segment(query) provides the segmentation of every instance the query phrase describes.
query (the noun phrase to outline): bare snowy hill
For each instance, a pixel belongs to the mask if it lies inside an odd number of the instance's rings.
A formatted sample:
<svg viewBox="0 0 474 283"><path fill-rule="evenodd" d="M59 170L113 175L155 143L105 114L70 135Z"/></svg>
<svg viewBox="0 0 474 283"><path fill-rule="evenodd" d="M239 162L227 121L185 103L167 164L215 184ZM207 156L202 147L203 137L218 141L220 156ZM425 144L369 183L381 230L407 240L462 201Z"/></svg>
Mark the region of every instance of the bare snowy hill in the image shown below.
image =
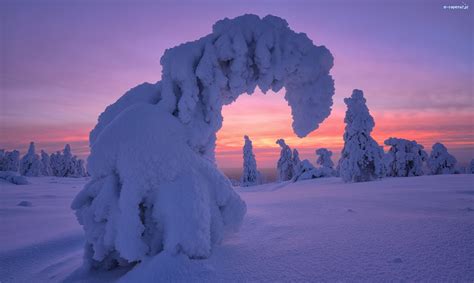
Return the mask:
<svg viewBox="0 0 474 283"><path fill-rule="evenodd" d="M388 178L373 182L346 184L337 178L327 178L291 183L275 183L236 189L247 204L248 211L240 231L228 237L222 245L215 247L210 258L203 260L190 260L186 257L163 253L148 259L129 270L87 273L80 269L82 258L83 232L70 208L71 201L87 180L64 178L28 178L29 185L15 185L4 182L0 183L0 216L2 228L0 235L0 282L84 281L101 282L117 280L123 282L184 281L383 281L472 281L474 274L474 175L445 175L402 178Z"/></svg>

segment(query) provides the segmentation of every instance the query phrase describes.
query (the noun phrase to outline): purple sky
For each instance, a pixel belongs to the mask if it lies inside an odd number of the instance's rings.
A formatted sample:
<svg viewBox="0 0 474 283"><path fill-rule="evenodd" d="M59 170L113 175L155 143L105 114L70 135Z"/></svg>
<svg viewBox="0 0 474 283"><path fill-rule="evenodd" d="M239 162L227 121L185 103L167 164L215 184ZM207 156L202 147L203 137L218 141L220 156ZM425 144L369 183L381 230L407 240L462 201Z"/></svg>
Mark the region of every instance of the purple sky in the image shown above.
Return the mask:
<svg viewBox="0 0 474 283"><path fill-rule="evenodd" d="M197 1L181 3L166 1L2 1L0 8L1 18L1 50L0 147L24 149L31 139L37 141L40 147L50 151L58 149L67 141L77 147L77 153L83 156L87 153L87 133L95 124L98 115L128 89L145 81L154 82L161 79L159 60L165 49L187 41L194 40L209 33L214 22L225 17L233 17L246 13L261 15L272 14L286 19L293 30L306 33L318 45L325 44L335 56L335 66L332 72L336 83L334 113L344 113L343 97L349 96L353 88L364 89L371 111L394 117L401 115L407 129L423 131L424 125L416 122L430 118L436 130L450 132L442 141L463 140L451 146L459 159L465 161L474 157L473 44L474 22L472 1L464 1L470 8L466 10L445 10L442 5L462 4L463 1ZM446 117L452 124L440 123ZM268 99L282 99L276 96ZM411 124L410 115L414 117Z"/></svg>

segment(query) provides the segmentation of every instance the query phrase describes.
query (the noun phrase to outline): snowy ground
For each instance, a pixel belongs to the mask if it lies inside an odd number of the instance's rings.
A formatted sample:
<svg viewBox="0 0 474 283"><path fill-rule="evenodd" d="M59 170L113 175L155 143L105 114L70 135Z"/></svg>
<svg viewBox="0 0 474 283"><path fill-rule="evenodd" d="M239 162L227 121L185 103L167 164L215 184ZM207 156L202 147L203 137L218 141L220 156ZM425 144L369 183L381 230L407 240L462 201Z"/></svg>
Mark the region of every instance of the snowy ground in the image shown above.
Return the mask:
<svg viewBox="0 0 474 283"><path fill-rule="evenodd" d="M227 238L222 245L215 248L212 256L205 260L190 260L184 257L160 254L141 263L132 270L118 270L110 273L98 272L86 275L81 269L83 232L69 207L71 200L87 179L43 178L29 178L30 185L20 186L0 182L0 282L83 281L103 282L120 279L124 282L171 281L377 281L385 280L420 281L474 281L474 175L448 175L405 178L391 178L369 183L345 184L336 178L312 180L295 183L270 184L238 190L247 203L248 212L240 232Z"/></svg>

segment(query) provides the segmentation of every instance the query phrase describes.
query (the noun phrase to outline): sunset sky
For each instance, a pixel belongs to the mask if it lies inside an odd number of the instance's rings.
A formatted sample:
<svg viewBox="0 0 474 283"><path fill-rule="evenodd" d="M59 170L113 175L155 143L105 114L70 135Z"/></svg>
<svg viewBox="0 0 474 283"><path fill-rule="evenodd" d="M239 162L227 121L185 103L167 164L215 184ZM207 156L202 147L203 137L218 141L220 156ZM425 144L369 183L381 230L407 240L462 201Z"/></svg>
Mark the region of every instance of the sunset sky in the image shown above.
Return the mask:
<svg viewBox="0 0 474 283"><path fill-rule="evenodd" d="M274 167L279 154L279 147L275 144L276 138L284 138L291 147L300 149L300 154L314 163L316 148L325 147L333 150L337 160L343 143L345 105L342 98L349 96L354 88L363 89L376 124L373 136L381 144L389 137L413 139L424 145L429 153L434 142L443 142L462 164L474 158L474 122L473 63L474 5L473 1L357 1L196 1L189 2L155 1L105 1L4 1L0 4L1 22L1 45L0 148L25 150L30 141L37 141L38 148L53 152L70 143L75 153L84 158L88 153L88 133L94 126L100 113L129 89L145 81L156 82L162 77L159 60L165 49L210 34L213 23L220 19L250 13L262 16L272 14L286 19L293 30L306 33L316 45L325 45L336 59L332 72L336 90L332 115L314 132L302 140L292 133L290 109L283 97L285 92L263 94L258 90L251 96L243 95L234 103L223 108L224 126L218 134L217 161L221 168L241 167L243 135L247 134L252 139L259 167ZM444 5L463 4L470 5L467 10L443 10Z"/></svg>

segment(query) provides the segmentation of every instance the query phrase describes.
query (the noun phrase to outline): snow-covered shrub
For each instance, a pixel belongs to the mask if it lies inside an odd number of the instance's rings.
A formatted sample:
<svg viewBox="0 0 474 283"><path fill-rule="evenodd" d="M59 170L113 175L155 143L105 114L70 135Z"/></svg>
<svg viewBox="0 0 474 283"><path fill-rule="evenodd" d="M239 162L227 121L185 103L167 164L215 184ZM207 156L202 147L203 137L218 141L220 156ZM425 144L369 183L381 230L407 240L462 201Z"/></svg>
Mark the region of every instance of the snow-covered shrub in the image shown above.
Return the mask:
<svg viewBox="0 0 474 283"><path fill-rule="evenodd" d="M20 154L18 150L8 151L0 150L0 171L7 171L18 172L19 170L19 164Z"/></svg>
<svg viewBox="0 0 474 283"><path fill-rule="evenodd" d="M321 166L318 168L322 177L329 177L336 176L336 172L334 169L334 164L331 158L333 152L325 148L321 148L317 150L316 151L316 155L318 155L318 157L316 163Z"/></svg>
<svg viewBox="0 0 474 283"><path fill-rule="evenodd" d="M34 177L41 176L41 161L39 156L35 151L35 146L34 142L31 142L27 153L21 158L20 165L20 174L26 176L32 176Z"/></svg>
<svg viewBox="0 0 474 283"><path fill-rule="evenodd" d="M474 174L474 160L473 158L470 162L469 167L467 169L467 173L472 174Z"/></svg>
<svg viewBox="0 0 474 283"><path fill-rule="evenodd" d="M11 183L18 185L23 185L28 184L28 183L27 179L23 176L20 176L18 172L8 171L0 171L0 179L4 180Z"/></svg>
<svg viewBox="0 0 474 283"><path fill-rule="evenodd" d="M347 109L344 121L346 124L344 136L344 146L341 153L341 158L339 161L339 173L343 180L347 182L357 182L370 181L376 179L381 178L385 175L384 156L383 150L370 135L375 123L366 105L366 101L361 90L354 89L351 98L345 98L344 101L347 106Z"/></svg>
<svg viewBox="0 0 474 283"><path fill-rule="evenodd" d="M51 166L50 157L44 150L41 150L41 175L44 176L53 176Z"/></svg>
<svg viewBox="0 0 474 283"><path fill-rule="evenodd" d="M233 190L228 180L215 166L215 150L216 134L222 125L222 107L233 102L243 93L252 93L257 86L264 92L269 90L278 91L285 87L285 97L292 110L294 132L301 138L313 131L330 114L334 92L334 83L329 73L333 65L333 56L324 46L316 46L305 34L292 32L285 20L272 16L261 19L253 14L231 19L225 19L216 23L211 34L193 42L189 42L167 50L161 59L163 80L153 85L148 84L133 89L103 112L90 136L91 153L87 166L92 178L75 200L72 206L85 230L86 242L85 259L94 266L108 267L133 263L163 250L196 258L209 256L213 244L220 241L225 229L238 226L245 212L245 204Z"/></svg>
<svg viewBox="0 0 474 283"><path fill-rule="evenodd" d="M299 181L312 179L324 177L327 172L324 169L320 168L315 168L311 163L309 160L305 159L306 160L301 161L298 167L295 175L293 176L292 181L295 182Z"/></svg>
<svg viewBox="0 0 474 283"><path fill-rule="evenodd" d="M209 257L212 245L221 241L225 230L231 230L239 226L246 210L245 204L234 191L229 181L212 163L196 154L186 143L186 129L177 118L153 105L140 104L131 107L118 116L101 132L93 146L88 161L88 169L93 178L77 196L72 205L76 212L80 224L84 226L86 239L86 258L92 266L110 268L117 264L124 265L138 261L149 255L154 255L164 250L174 253L182 253L194 258Z"/></svg>
<svg viewBox="0 0 474 283"><path fill-rule="evenodd" d="M285 143L284 139L279 139L275 142L281 147L280 157L277 163L277 171L278 175L277 176L279 181L284 181L291 180L293 177L293 163L292 152L289 146Z"/></svg>
<svg viewBox="0 0 474 283"><path fill-rule="evenodd" d="M246 134L244 138L245 143L243 149L243 174L241 180L241 186L246 187L261 184L262 179L261 174L257 169L257 166L255 156L253 152L252 142Z"/></svg>
<svg viewBox="0 0 474 283"><path fill-rule="evenodd" d="M436 143L432 146L432 150L427 162L428 166L430 170L431 174L435 175L442 174L453 174L458 173L456 165L457 161L455 157L450 154L445 146L441 143Z"/></svg>
<svg viewBox="0 0 474 283"><path fill-rule="evenodd" d="M424 147L415 141L397 138L389 138L383 143L391 147L387 153L387 175L390 176L397 177L420 176L424 174L423 169L423 163L427 160L428 156L424 149Z"/></svg>

